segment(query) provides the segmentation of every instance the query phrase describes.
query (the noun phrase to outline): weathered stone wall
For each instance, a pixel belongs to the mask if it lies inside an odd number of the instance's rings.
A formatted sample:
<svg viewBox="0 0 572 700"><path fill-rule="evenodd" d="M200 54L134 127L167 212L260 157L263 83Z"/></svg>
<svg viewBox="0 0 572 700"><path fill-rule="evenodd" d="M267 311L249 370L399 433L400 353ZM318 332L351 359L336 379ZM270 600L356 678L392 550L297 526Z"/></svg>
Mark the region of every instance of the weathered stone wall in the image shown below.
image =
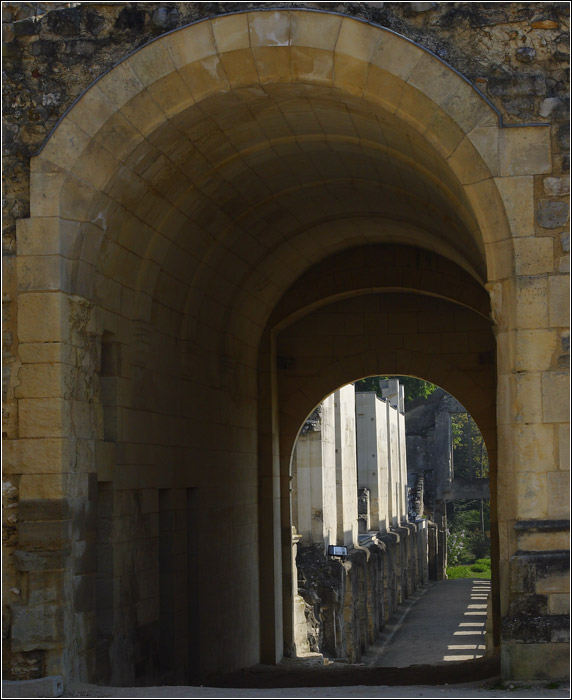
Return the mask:
<svg viewBox="0 0 572 700"><path fill-rule="evenodd" d="M463 413L467 410L454 398L438 388L428 398L418 398L406 405L405 417L409 482L412 483L416 475L424 477L424 494L427 500L427 512L434 517L436 509L442 512L442 502L453 498L452 493L455 489L455 477L454 472L451 421L451 413ZM458 483L459 492L468 490L468 483ZM471 498L476 496L458 495L454 498ZM475 488L481 488L477 483Z"/></svg>
<svg viewBox="0 0 572 700"><path fill-rule="evenodd" d="M347 558L328 558L320 545L306 546L298 545L297 567L298 571L298 592L304 601L306 626L298 629L298 635L305 635L309 651L354 663L359 662L403 601L422 585L428 582L428 531L426 521L416 524L410 523L386 534L363 541L359 548L350 548ZM298 649L304 650L304 639L299 639Z"/></svg>

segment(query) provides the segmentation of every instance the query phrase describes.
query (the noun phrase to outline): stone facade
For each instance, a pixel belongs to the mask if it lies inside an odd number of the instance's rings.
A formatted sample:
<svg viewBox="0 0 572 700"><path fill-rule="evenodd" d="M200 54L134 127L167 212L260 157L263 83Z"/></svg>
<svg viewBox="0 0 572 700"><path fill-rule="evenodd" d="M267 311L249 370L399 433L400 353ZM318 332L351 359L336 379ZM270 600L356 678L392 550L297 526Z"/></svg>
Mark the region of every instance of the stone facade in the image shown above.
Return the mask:
<svg viewBox="0 0 572 700"><path fill-rule="evenodd" d="M296 434L310 410L337 387L371 374L411 374L435 382L457 397L472 415L489 445L494 572L493 614L505 677L559 676L569 652L558 625L568 590L565 576L543 575L546 555L558 570L567 550L569 451L569 285L567 74L568 3L497 4L325 3L270 7L268 3L4 3L4 483L4 669L13 680L61 673L65 679L100 678L104 645L115 683L164 676L159 641L170 629L181 641L188 679L278 659L292 644L294 630L289 465ZM510 621L524 613L551 631L534 636ZM186 527L187 554L166 544ZM171 586L182 591L169 612L160 606ZM187 632L167 621L186 610ZM97 628L104 612L112 614L111 627Z"/></svg>

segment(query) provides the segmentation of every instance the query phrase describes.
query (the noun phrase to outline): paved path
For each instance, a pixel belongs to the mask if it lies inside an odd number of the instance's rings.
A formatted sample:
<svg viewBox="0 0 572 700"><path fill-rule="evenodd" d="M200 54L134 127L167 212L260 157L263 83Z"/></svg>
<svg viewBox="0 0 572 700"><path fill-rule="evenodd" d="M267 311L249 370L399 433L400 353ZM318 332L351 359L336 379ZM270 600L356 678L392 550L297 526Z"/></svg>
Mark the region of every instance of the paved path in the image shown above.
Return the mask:
<svg viewBox="0 0 572 700"><path fill-rule="evenodd" d="M484 654L486 613L486 601L491 582L483 580L455 580L440 582L421 590L405 604L395 623L388 625L379 643L371 649L365 661L371 668L362 668L361 672L376 673L375 667L402 666L421 664L445 664L449 661L461 661L480 657ZM570 698L569 683L508 684L505 688L495 679L470 683L434 685L341 685L334 687L335 682L332 676L332 686L316 688L313 684L303 687L253 687L230 688L175 686L139 688L117 688L80 684L69 685L63 697L72 698L98 697L103 698L386 698L390 699L425 698L472 698L482 700L497 698ZM386 684L389 669L382 671ZM412 675L411 671L401 672Z"/></svg>
<svg viewBox="0 0 572 700"><path fill-rule="evenodd" d="M378 643L371 647L365 660L368 666L401 667L422 664L442 664L447 662L470 660L483 656L485 651L485 629L487 614L487 597L490 591L490 581L483 579L460 579L441 581L422 589L409 599L403 607L404 611L395 623L387 626Z"/></svg>

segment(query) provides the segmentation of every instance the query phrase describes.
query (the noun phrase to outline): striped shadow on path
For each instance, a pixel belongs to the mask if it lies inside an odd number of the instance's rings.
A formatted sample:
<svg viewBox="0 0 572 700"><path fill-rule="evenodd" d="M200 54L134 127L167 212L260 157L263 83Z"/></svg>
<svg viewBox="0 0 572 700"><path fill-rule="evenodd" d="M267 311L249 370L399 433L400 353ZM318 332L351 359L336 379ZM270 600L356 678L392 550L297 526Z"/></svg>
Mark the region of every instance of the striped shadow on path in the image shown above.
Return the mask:
<svg viewBox="0 0 572 700"><path fill-rule="evenodd" d="M386 667L404 667L422 664L441 664L449 662L474 660L485 654L485 635L487 616L487 599L490 592L490 581L482 579L457 579L441 581L420 590L404 606L400 616L387 625L377 643L371 646L365 661L369 666Z"/></svg>

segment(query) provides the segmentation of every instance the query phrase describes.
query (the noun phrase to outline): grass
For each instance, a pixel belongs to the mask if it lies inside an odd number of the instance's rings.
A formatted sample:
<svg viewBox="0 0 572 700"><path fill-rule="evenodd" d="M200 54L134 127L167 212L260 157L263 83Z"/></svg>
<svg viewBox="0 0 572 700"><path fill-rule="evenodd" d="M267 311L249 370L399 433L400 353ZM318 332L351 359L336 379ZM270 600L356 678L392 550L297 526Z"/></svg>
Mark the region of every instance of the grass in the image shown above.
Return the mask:
<svg viewBox="0 0 572 700"><path fill-rule="evenodd" d="M448 579L476 578L491 579L490 559L477 559L473 564L469 564L447 567L447 575Z"/></svg>

